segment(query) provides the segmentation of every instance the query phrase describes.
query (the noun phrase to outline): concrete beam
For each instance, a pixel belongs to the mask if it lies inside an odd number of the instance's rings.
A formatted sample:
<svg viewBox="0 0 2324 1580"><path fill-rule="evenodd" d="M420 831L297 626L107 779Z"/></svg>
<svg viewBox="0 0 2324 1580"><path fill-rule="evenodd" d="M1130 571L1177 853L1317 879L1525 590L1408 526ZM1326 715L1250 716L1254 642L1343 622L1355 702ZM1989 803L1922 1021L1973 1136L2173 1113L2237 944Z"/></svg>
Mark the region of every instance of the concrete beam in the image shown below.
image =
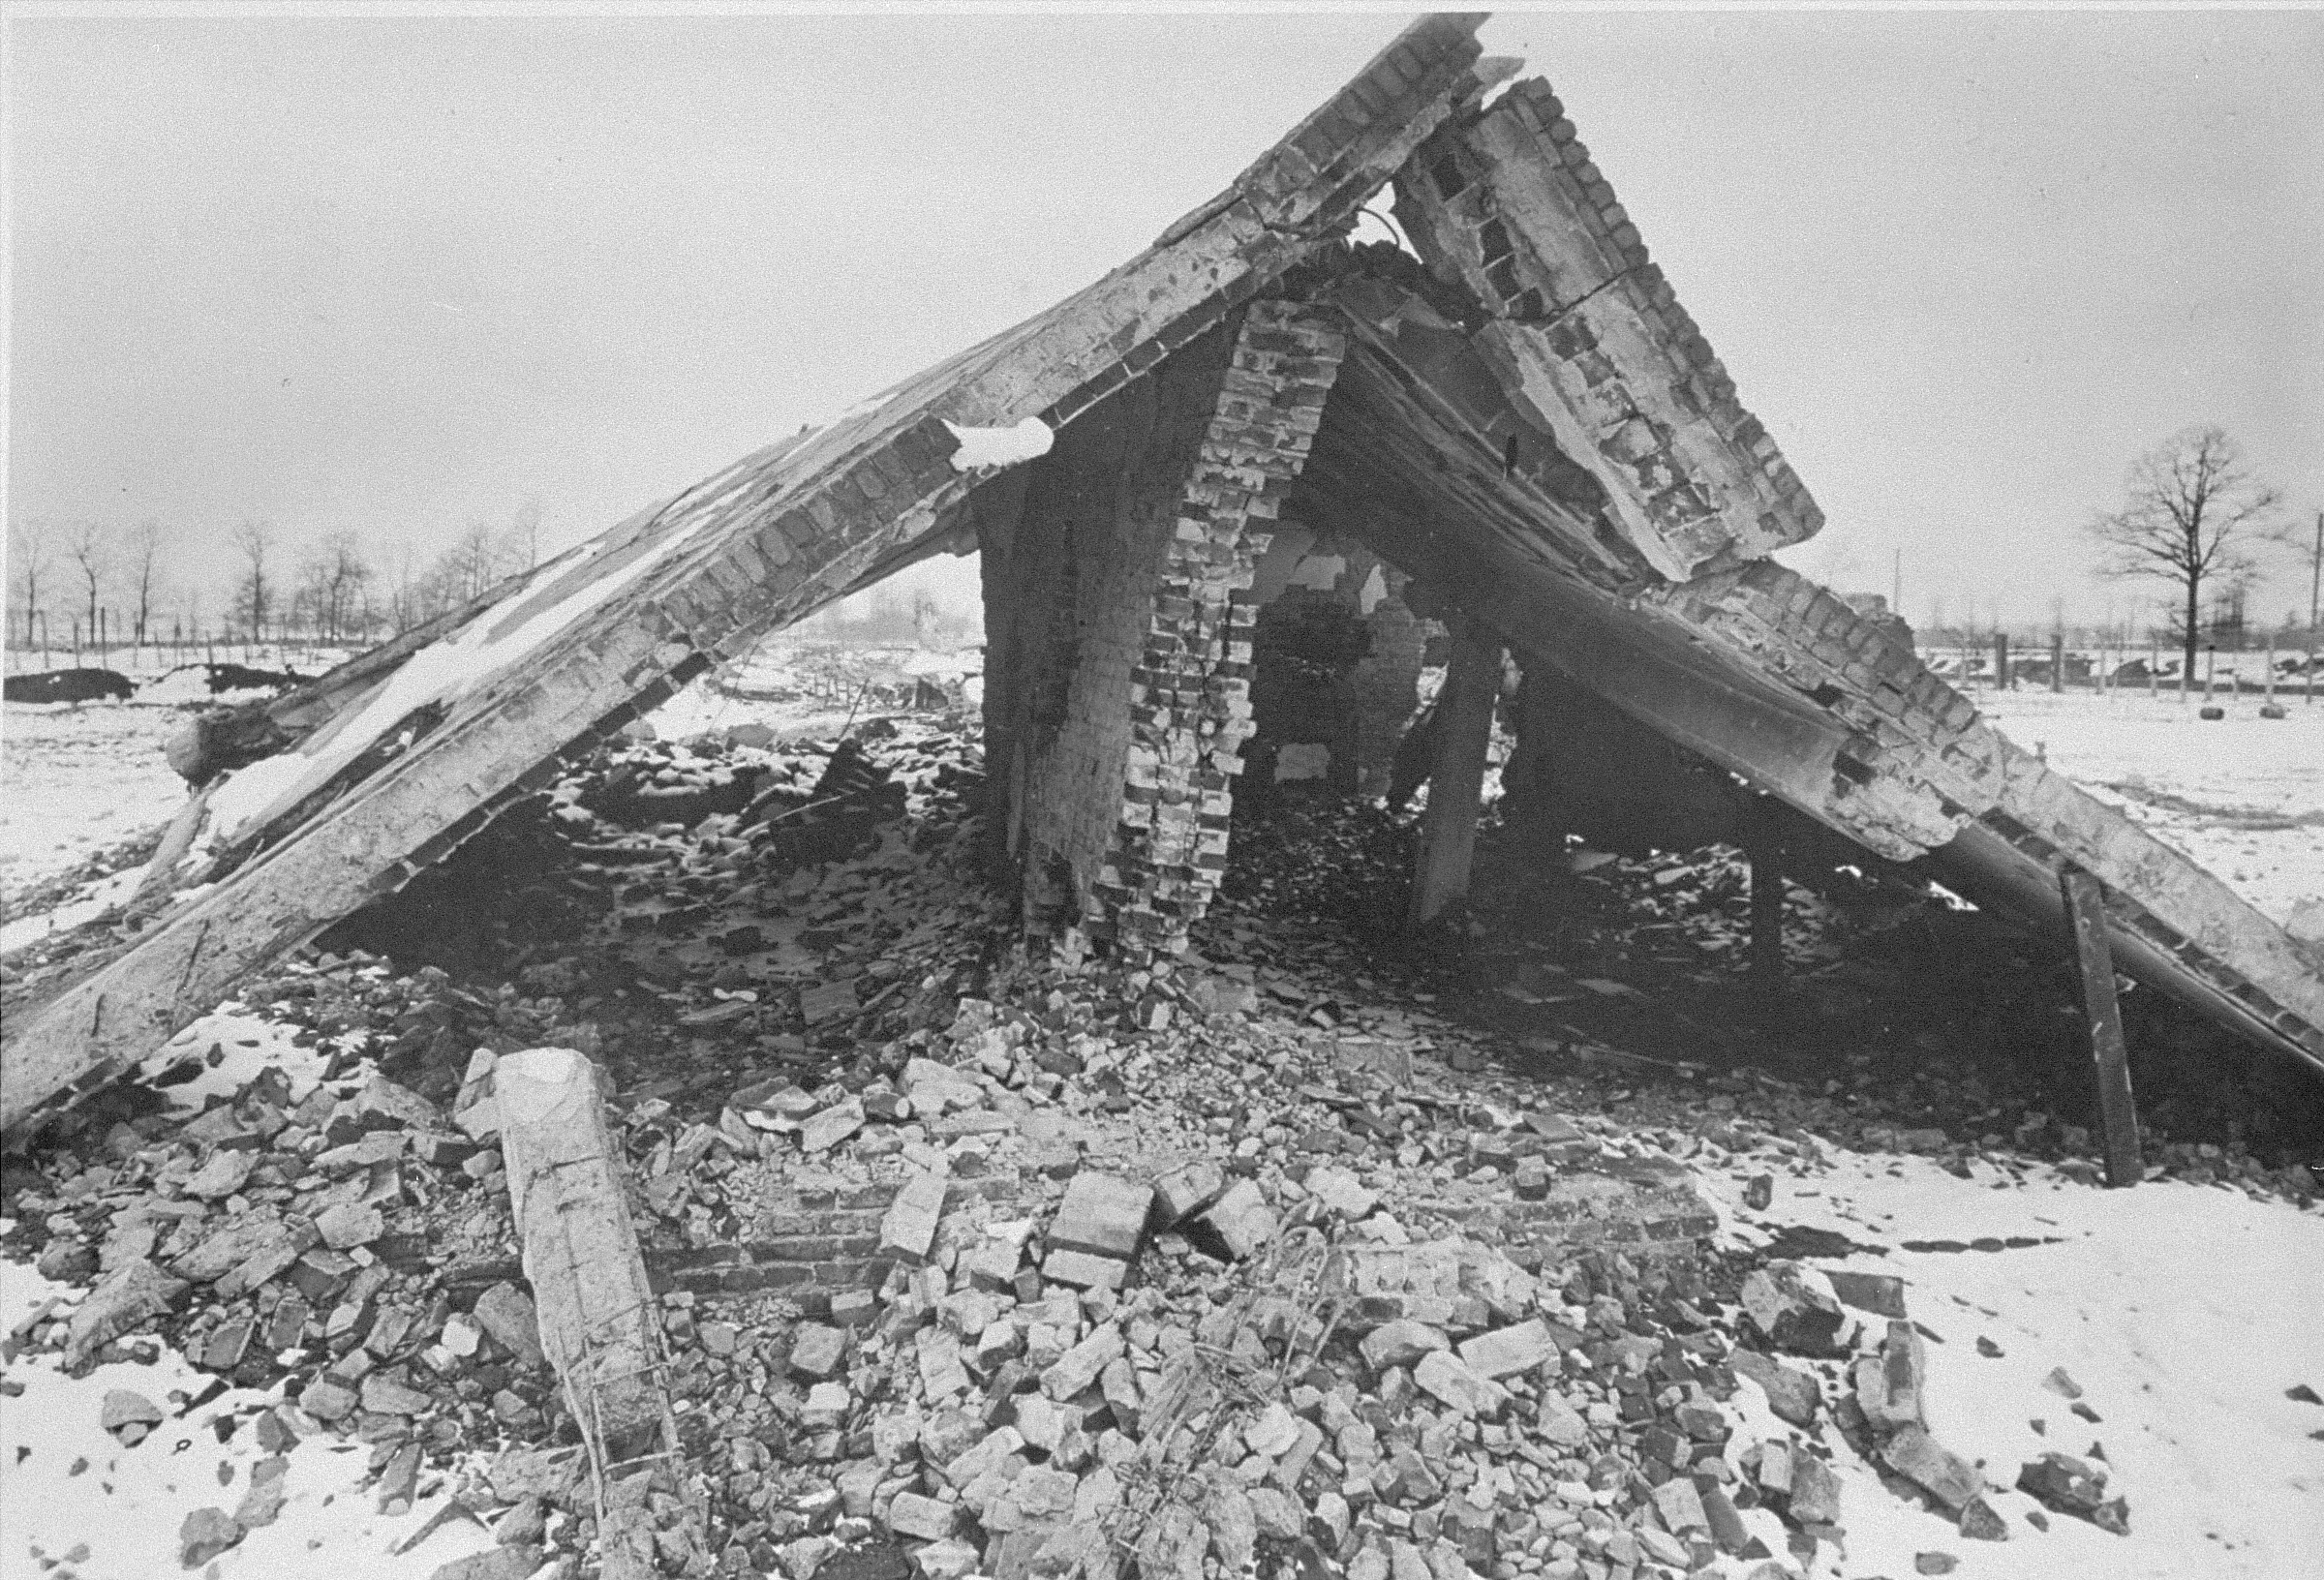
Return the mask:
<svg viewBox="0 0 2324 1580"><path fill-rule="evenodd" d="M1434 756L1408 916L1414 927L1428 924L1468 892L1483 777L1502 676L1504 649L1498 637L1475 617L1463 616L1452 622L1452 650L1443 690L1436 703Z"/></svg>

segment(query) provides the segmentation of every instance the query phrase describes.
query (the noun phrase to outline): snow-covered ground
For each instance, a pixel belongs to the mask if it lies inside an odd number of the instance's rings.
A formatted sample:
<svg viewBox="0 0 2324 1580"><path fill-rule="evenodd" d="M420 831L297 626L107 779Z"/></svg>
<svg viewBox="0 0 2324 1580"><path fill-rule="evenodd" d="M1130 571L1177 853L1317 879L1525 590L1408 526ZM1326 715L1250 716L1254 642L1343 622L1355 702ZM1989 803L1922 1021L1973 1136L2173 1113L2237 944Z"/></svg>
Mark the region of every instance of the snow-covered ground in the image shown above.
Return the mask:
<svg viewBox="0 0 2324 1580"><path fill-rule="evenodd" d="M2324 1574L2324 1407L2286 1396L2296 1386L2324 1390L2324 1215L2225 1187L2156 1179L2125 1192L2076 1184L2042 1164L2003 1170L1980 1161L1963 1180L1927 1158L1864 1155L1824 1147L1819 1161L1793 1160L1763 1213L1741 1205L1747 1181L1767 1169L1763 1156L1697 1175L1736 1242L1763 1246L1775 1226L1803 1225L1888 1248L1811 1264L1904 1278L1909 1313L1929 1339L1926 1409L1933 1435L2003 1489L2013 1488L2021 1465L2052 1450L2089 1459L2100 1444L2111 1495L2128 1499L2129 1536L2053 1513L2046 1534L2025 1519L2038 1504L2014 1489L1987 1494L2011 1532L2004 1543L1963 1539L1950 1522L1902 1502L1825 1426L1845 1485L1846 1576L1911 1576L1918 1553L1944 1552L1958 1559L1957 1580L2278 1580ZM1904 1250L1906 1241L2041 1240L2013 1250ZM2043 1380L2062 1367L2098 1420L2082 1418ZM1761 1436L1789 1435L1747 1382Z"/></svg>
<svg viewBox="0 0 2324 1580"><path fill-rule="evenodd" d="M2262 718L2258 695L2215 698L2227 716L2209 722L2198 717L2200 698L2184 705L2173 693L2152 698L2143 689L2101 693L1972 689L1967 695L2003 734L2199 862L2271 918L2283 923L2305 901L2324 900L2324 698L2311 706L2294 694L2279 699L2288 716L2279 720Z"/></svg>
<svg viewBox="0 0 2324 1580"><path fill-rule="evenodd" d="M254 1468L269 1457L254 1425L260 1413L284 1403L277 1393L230 1388L194 1405L217 1380L167 1350L154 1364L108 1363L76 1380L63 1374L56 1353L22 1356L6 1367L7 1380L22 1388L0 1412L0 1580L149 1580L181 1572L179 1534L190 1512L207 1506L232 1515L252 1487ZM414 1507L402 1515L382 1515L366 1488L370 1458L359 1443L338 1441L309 1430L287 1455L281 1514L197 1571L220 1579L329 1575L334 1580L424 1580L443 1565L494 1544L475 1520L447 1519L408 1553L392 1551L427 1527L450 1498L445 1476L425 1473ZM49 1283L29 1266L0 1259L0 1332L49 1305L66 1311L86 1291ZM107 1395L116 1389L135 1393L166 1413L150 1437L126 1448L101 1426Z"/></svg>
<svg viewBox="0 0 2324 1580"><path fill-rule="evenodd" d="M8 705L0 721L0 894L11 896L55 878L89 857L169 819L185 797L185 786L163 757L163 743L185 715L174 708L109 702L77 707Z"/></svg>

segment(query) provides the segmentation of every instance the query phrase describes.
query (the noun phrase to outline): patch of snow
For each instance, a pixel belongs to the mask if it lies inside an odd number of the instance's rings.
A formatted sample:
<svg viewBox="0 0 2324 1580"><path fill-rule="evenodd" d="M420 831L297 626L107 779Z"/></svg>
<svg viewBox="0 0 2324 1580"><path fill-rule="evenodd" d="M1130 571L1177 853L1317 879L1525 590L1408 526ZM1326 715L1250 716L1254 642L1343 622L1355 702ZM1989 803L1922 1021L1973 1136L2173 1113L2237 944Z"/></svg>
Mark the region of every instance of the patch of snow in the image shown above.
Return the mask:
<svg viewBox="0 0 2324 1580"><path fill-rule="evenodd" d="M2034 1501L2007 1489L1987 1494L2012 1532L2006 1543L1964 1540L1950 1523L1899 1500L1826 1428L1843 1482L1848 1575L1912 1574L1916 1552L1944 1551L1960 1560L1956 1580L2270 1580L2308 1572L2324 1546L2324 1409L2286 1398L2292 1385L2324 1386L2324 1214L2214 1186L2156 1179L2121 1192L2080 1185L2038 1164L2019 1182L1980 1160L1963 1180L1927 1159L1832 1151L1824 1168L1778 1172L1774 1203L1760 1214L1740 1205L1744 1185L1768 1160L1739 1157L1732 1173L1697 1170L1732 1239L1758 1245L1780 1224L1829 1230L1890 1249L1814 1263L1902 1276L1911 1316L1929 1334L1926 1408L1933 1435L2003 1489L2013 1488L2020 1465L2052 1450L2086 1458L2094 1441L2103 1445L2109 1492L2128 1499L2129 1537L2054 1513L2046 1534L2026 1522ZM2017 1237L2055 1242L1999 1251L1904 1251L1901 1242ZM2082 1420L2041 1380L2063 1366L2100 1421ZM1770 1419L1767 1436L1791 1435ZM1980 1336L2002 1352L1981 1354Z"/></svg>
<svg viewBox="0 0 2324 1580"><path fill-rule="evenodd" d="M265 1457L249 1423L260 1410L282 1403L280 1392L231 1388L196 1409L184 1408L215 1381L167 1350L155 1364L109 1363L77 1380L64 1375L56 1351L23 1355L5 1369L21 1393L0 1399L0 1578L75 1574L82 1580L138 1580L180 1573L178 1533L188 1513L207 1505L231 1514L250 1487L252 1468ZM225 1580L237 1576L330 1575L333 1580L426 1580L440 1565L492 1545L490 1535L471 1522L448 1521L411 1553L396 1558L389 1550L421 1529L449 1497L448 1477L423 1472L422 1495L409 1514L379 1515L373 1494L362 1488L370 1458L364 1443L308 1435L288 1453L285 1504L275 1522L252 1532L202 1571ZM0 1261L0 1329L53 1299L75 1304L80 1292L49 1282L23 1264ZM126 1448L100 1426L105 1396L111 1388L135 1391L170 1413L142 1443ZM230 1420L238 1427L222 1444L216 1423ZM77 1548L86 1556L60 1567L56 1562Z"/></svg>
<svg viewBox="0 0 2324 1580"><path fill-rule="evenodd" d="M131 898L143 875L142 867L131 867L82 887L72 898L43 914L16 919L0 926L0 956L25 948L53 933L80 927Z"/></svg>
<svg viewBox="0 0 2324 1580"><path fill-rule="evenodd" d="M279 1069L288 1079L292 1103L300 1101L315 1088L330 1059L330 1048L295 1042L299 1027L257 1016L237 1001L229 1000L179 1031L139 1066L138 1078L148 1081L196 1060L203 1067L195 1079L162 1088L176 1108L199 1110L213 1096L231 1097L268 1067Z"/></svg>
<svg viewBox="0 0 2324 1580"><path fill-rule="evenodd" d="M1055 440L1053 431L1037 417L1027 417L1007 428L964 427L948 422L944 424L959 441L959 447L950 458L955 470L963 472L1012 466L1048 454Z"/></svg>

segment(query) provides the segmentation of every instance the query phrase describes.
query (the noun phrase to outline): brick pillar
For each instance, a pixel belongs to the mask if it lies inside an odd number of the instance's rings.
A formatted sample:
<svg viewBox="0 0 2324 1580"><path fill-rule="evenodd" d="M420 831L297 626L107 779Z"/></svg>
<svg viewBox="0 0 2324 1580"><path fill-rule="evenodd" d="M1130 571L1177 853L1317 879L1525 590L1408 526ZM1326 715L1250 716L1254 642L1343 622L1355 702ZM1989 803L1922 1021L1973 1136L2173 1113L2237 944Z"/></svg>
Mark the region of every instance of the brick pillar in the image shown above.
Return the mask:
<svg viewBox="0 0 2324 1580"><path fill-rule="evenodd" d="M1409 913L1414 926L1426 924L1468 891L1478 816L1494 712L1502 678L1502 645L1496 636L1470 616L1452 621L1452 651L1438 706L1437 741Z"/></svg>
<svg viewBox="0 0 2324 1580"><path fill-rule="evenodd" d="M1300 304L1262 300L1248 310L1182 499L1130 692L1129 744L1120 790L1118 821L1097 883L1083 906L1088 928L1133 961L1180 949L1225 871L1231 790L1250 725L1251 628L1257 612L1234 594L1247 589L1283 497L1301 470L1346 345L1332 319Z"/></svg>

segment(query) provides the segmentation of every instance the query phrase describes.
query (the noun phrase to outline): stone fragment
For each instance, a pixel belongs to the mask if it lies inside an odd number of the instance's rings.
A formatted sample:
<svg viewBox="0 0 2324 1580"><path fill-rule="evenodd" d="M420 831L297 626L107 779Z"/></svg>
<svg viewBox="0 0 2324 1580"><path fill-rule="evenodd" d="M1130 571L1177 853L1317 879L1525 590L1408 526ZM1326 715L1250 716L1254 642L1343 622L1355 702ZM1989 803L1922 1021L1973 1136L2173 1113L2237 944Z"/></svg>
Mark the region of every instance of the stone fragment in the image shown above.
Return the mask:
<svg viewBox="0 0 2324 1580"><path fill-rule="evenodd" d="M1200 1244L1228 1261L1239 1261L1249 1257L1270 1240L1277 1230L1277 1219L1255 1181L1238 1177L1211 1204L1190 1222Z"/></svg>
<svg viewBox="0 0 2324 1580"><path fill-rule="evenodd" d="M357 1203L340 1202L316 1215L313 1223L324 1245L334 1250L344 1251L375 1242L385 1231L384 1219L377 1208Z"/></svg>
<svg viewBox="0 0 2324 1580"><path fill-rule="evenodd" d="M261 1460L252 1468L250 1483L233 1515L234 1522L246 1531L260 1529L271 1524L277 1519L287 1499L288 1459L278 1454Z"/></svg>
<svg viewBox="0 0 2324 1580"><path fill-rule="evenodd" d="M538 1366L545 1359L539 1340L536 1312L532 1298L512 1283L503 1282L487 1290L476 1299L473 1315L483 1331L526 1366Z"/></svg>
<svg viewBox="0 0 2324 1580"><path fill-rule="evenodd" d="M1071 1249L1060 1248L1051 1252L1042 1263L1041 1275L1050 1281L1084 1289L1120 1290L1126 1281L1128 1263L1113 1258Z"/></svg>
<svg viewBox="0 0 2324 1580"><path fill-rule="evenodd" d="M838 1374L843 1365L847 1342L845 1333L840 1329L820 1324L803 1322L794 1329L787 1366L794 1375L813 1381L827 1380Z"/></svg>
<svg viewBox="0 0 2324 1580"><path fill-rule="evenodd" d="M1915 1572L1922 1575L1935 1576L1949 1574L1959 1564L1956 1556L1940 1551L1918 1551L1914 1557Z"/></svg>
<svg viewBox="0 0 2324 1580"><path fill-rule="evenodd" d="M1545 1390L1537 1403L1536 1432L1552 1443L1569 1447L1578 1447L1589 1440L1589 1428L1586 1419L1565 1400L1554 1393Z"/></svg>
<svg viewBox="0 0 2324 1580"><path fill-rule="evenodd" d="M530 1544L497 1545L440 1565L429 1580L528 1580L541 1565L542 1549Z"/></svg>
<svg viewBox="0 0 2324 1580"><path fill-rule="evenodd" d="M1134 1257L1153 1201L1154 1190L1086 1168L1073 1176L1047 1234L1049 1245L1103 1257L1125 1259Z"/></svg>
<svg viewBox="0 0 2324 1580"><path fill-rule="evenodd" d="M1307 1193L1333 1216L1351 1223L1367 1217L1378 1205L1378 1196L1362 1185L1355 1173L1343 1168L1325 1165L1311 1170L1302 1184Z"/></svg>
<svg viewBox="0 0 2324 1580"><path fill-rule="evenodd" d="M1737 1349L1729 1358L1735 1374L1758 1383L1766 1394L1771 1408L1782 1420L1806 1428L1814 1424L1821 1398L1819 1382L1812 1375L1787 1366L1756 1351Z"/></svg>
<svg viewBox="0 0 2324 1580"><path fill-rule="evenodd" d="M704 1351L712 1356L723 1358L734 1354L739 1342L740 1330L736 1323L724 1322L705 1322L697 1325L696 1336Z"/></svg>
<svg viewBox="0 0 2324 1580"><path fill-rule="evenodd" d="M2063 1367L2055 1367L2043 1379L2042 1387L2070 1401L2082 1399L2083 1390L2070 1377Z"/></svg>
<svg viewBox="0 0 2324 1580"><path fill-rule="evenodd" d="M1709 1521L1698 1492L1690 1476L1680 1474L1653 1487L1651 1495L1657 1511L1670 1531L1681 1534L1698 1528L1708 1529Z"/></svg>
<svg viewBox="0 0 2324 1580"><path fill-rule="evenodd" d="M1041 1375L1041 1390L1052 1399L1062 1403L1097 1382L1106 1366L1125 1352L1125 1341L1117 1324L1109 1322L1100 1324L1089 1336L1074 1346Z"/></svg>
<svg viewBox="0 0 2324 1580"><path fill-rule="evenodd" d="M360 1396L363 1410L374 1413L409 1416L422 1414L433 1408L434 1402L430 1395L402 1383L386 1373L372 1373L362 1380Z"/></svg>
<svg viewBox="0 0 2324 1580"><path fill-rule="evenodd" d="M309 1383L298 1398L298 1404L308 1414L327 1423L343 1419L356 1409L359 1397L355 1389L326 1377Z"/></svg>
<svg viewBox="0 0 2324 1580"><path fill-rule="evenodd" d="M1926 1490L1947 1508L1957 1511L1982 1492L1983 1482L1972 1465L1943 1447L1922 1427L1914 1423L1898 1429L1880 1449L1879 1458L1892 1470Z"/></svg>
<svg viewBox="0 0 2324 1580"><path fill-rule="evenodd" d="M1304 1520L1299 1504L1285 1493L1271 1485L1250 1489L1248 1498L1259 1536L1277 1541L1292 1541L1300 1537L1304 1531Z"/></svg>
<svg viewBox="0 0 2324 1580"><path fill-rule="evenodd" d="M921 1495L900 1491L891 1502L886 1518L889 1529L899 1535L931 1542L942 1540L952 1534L958 1523L958 1507Z"/></svg>
<svg viewBox="0 0 2324 1580"><path fill-rule="evenodd" d="M125 1446L133 1446L165 1418L163 1411L142 1395L127 1389L110 1389L105 1396L101 1409L100 1428L121 1440Z"/></svg>
<svg viewBox="0 0 2324 1580"><path fill-rule="evenodd" d="M1827 1270L1825 1275L1838 1298L1844 1305L1891 1320L1907 1319L1903 1279L1894 1275L1834 1270Z"/></svg>
<svg viewBox="0 0 2324 1580"><path fill-rule="evenodd" d="M1463 1342L1458 1348L1460 1359L1477 1375L1495 1380L1557 1361L1560 1352L1545 1322L1537 1319L1512 1326L1493 1330Z"/></svg>
<svg viewBox="0 0 2324 1580"><path fill-rule="evenodd" d="M67 1366L77 1366L99 1347L168 1312L187 1291L188 1284L164 1273L151 1262L141 1258L125 1262L105 1276L81 1302L68 1322Z"/></svg>
<svg viewBox="0 0 2324 1580"><path fill-rule="evenodd" d="M1796 1262L1777 1261L1752 1272L1744 1282L1740 1298L1746 1315L1761 1336L1780 1350L1801 1354L1827 1355L1839 1352L1836 1341L1845 1317L1837 1301L1811 1281L1810 1275Z"/></svg>
<svg viewBox="0 0 2324 1580"><path fill-rule="evenodd" d="M180 1562L187 1569L199 1568L238 1543L246 1533L223 1508L203 1507L187 1514L179 1533Z"/></svg>
<svg viewBox="0 0 2324 1580"><path fill-rule="evenodd" d="M217 1150L184 1184L186 1194L207 1200L221 1200L240 1191L259 1162L259 1153L248 1149Z"/></svg>
<svg viewBox="0 0 2324 1580"><path fill-rule="evenodd" d="M1994 1541L2008 1540L2010 1533L2004 1520L1981 1496L1969 1501L1961 1511L1959 1528L1962 1535L1968 1539Z"/></svg>
<svg viewBox="0 0 2324 1580"><path fill-rule="evenodd" d="M801 1420L810 1430L818 1431L836 1428L843 1423L851 1404L851 1396L845 1384L835 1380L815 1383L810 1387L801 1410Z"/></svg>
<svg viewBox="0 0 2324 1580"><path fill-rule="evenodd" d="M862 1129L867 1119L860 1100L849 1099L816 1113L805 1122L800 1131L800 1144L805 1151L811 1154L827 1151Z"/></svg>
<svg viewBox="0 0 2324 1580"><path fill-rule="evenodd" d="M1772 1175L1760 1174L1751 1179L1746 1187L1743 1200L1746 1207L1754 1211L1765 1211L1772 1203L1774 1181Z"/></svg>
<svg viewBox="0 0 2324 1580"><path fill-rule="evenodd" d="M928 1258L944 1206L947 1182L945 1174L932 1170L918 1173L899 1191L881 1219L879 1244L881 1252L895 1252L919 1261Z"/></svg>
<svg viewBox="0 0 2324 1580"><path fill-rule="evenodd" d="M2105 1499L2106 1471L2073 1456L2053 1451L2023 1465L2015 1485L2052 1510L2081 1518L2118 1534L2128 1534L2126 1503L2119 1497L2110 1502Z"/></svg>
<svg viewBox="0 0 2324 1580"><path fill-rule="evenodd" d="M1800 1452L1792 1455L1790 1464L1791 1479L1789 1509L1793 1519L1802 1524L1841 1524L1841 1483L1825 1462L1811 1453Z"/></svg>
<svg viewBox="0 0 2324 1580"><path fill-rule="evenodd" d="M1537 1201L1546 1199L1550 1191L1552 1179L1551 1171L1545 1160L1539 1157L1525 1157L1515 1161L1512 1177L1514 1194L1521 1200Z"/></svg>
<svg viewBox="0 0 2324 1580"><path fill-rule="evenodd" d="M1409 1319L1398 1319L1376 1327L1360 1342L1359 1351L1376 1374L1394 1366L1410 1366L1430 1352L1450 1349L1450 1341L1442 1331L1428 1324Z"/></svg>
<svg viewBox="0 0 2324 1580"><path fill-rule="evenodd" d="M1500 1384L1480 1376L1447 1352L1439 1351L1425 1354L1413 1370L1414 1382L1446 1405L1464 1413L1487 1417L1497 1413L1508 1400L1508 1392Z"/></svg>
<svg viewBox="0 0 2324 1580"><path fill-rule="evenodd" d="M1877 1434L1907 1426L1924 1424L1923 1399L1926 1372L1925 1347L1910 1322L1891 1321L1879 1356L1860 1359L1851 1367L1856 1402Z"/></svg>

